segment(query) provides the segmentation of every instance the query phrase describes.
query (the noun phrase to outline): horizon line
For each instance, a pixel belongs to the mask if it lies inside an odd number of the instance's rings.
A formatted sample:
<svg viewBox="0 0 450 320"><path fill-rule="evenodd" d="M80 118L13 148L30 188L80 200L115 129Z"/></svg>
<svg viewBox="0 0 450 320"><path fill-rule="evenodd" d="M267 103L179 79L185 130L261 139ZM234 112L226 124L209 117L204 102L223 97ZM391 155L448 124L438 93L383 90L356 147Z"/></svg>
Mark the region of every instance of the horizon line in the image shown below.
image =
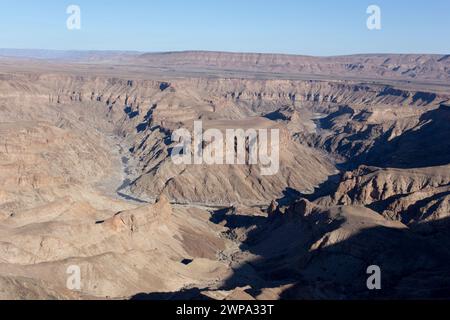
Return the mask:
<svg viewBox="0 0 450 320"><path fill-rule="evenodd" d="M268 52L221 50L190 49L177 50L157 51L128 50L110 49L57 49L35 48L16 48L0 47L0 50L23 51L23 52L32 51L68 53L120 53L141 55L150 54L162 54L197 53L215 53L238 54L272 55L289 56L320 58L338 57L357 56L365 56L363 55L372 56L382 55L415 56L425 55L436 56L446 56L450 55L449 53L420 53L416 52L412 53L399 52L367 52L351 53L331 55L315 55L296 53Z"/></svg>

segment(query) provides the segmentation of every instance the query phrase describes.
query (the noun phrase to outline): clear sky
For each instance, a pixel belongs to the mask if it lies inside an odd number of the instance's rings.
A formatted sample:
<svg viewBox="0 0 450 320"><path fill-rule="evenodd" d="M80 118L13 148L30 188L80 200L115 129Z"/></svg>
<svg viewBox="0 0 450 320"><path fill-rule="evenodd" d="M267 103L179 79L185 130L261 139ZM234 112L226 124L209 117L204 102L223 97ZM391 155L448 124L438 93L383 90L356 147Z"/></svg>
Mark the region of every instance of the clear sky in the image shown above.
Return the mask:
<svg viewBox="0 0 450 320"><path fill-rule="evenodd" d="M283 0L82 0L0 0L0 48L20 48L78 50L127 50L150 51L203 50L291 53L313 55L333 55L359 53L450 53L450 0ZM370 4L377 4L381 9L382 30L370 31L366 26L367 15L366 10ZM81 30L70 31L66 28L67 8L71 3L81 7Z"/></svg>

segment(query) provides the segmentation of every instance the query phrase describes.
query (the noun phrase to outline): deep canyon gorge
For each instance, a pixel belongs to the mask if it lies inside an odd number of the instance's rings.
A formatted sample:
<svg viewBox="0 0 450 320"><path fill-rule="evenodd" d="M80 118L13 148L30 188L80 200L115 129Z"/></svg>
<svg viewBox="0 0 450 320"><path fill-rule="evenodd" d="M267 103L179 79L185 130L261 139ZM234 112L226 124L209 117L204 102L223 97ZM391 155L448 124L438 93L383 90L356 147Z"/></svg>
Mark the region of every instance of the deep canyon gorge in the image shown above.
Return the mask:
<svg viewBox="0 0 450 320"><path fill-rule="evenodd" d="M188 52L156 54L107 53L69 54L65 57L12 57L0 51L0 299L339 299L362 298L450 298L450 252L448 248L450 219L450 56L428 55L364 55L322 58L282 55ZM252 165L175 165L169 156L174 144L170 136L177 128L189 128L200 119L209 128L275 128L280 130L280 171L274 175L264 176ZM383 290L374 293L366 289L366 268L377 264L383 269ZM82 288L74 291L66 288L67 268L73 264L81 267Z"/></svg>

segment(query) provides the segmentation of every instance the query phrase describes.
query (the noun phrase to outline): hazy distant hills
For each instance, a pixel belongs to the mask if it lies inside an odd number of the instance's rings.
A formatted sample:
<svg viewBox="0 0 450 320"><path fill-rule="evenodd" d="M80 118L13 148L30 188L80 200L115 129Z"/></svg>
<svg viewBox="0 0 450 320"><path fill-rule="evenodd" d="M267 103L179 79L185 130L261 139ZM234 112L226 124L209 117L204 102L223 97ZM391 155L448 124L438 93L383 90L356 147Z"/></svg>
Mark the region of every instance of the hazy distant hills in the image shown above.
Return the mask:
<svg viewBox="0 0 450 320"><path fill-rule="evenodd" d="M450 293L450 106L449 56L438 55L363 55L332 57L210 52L182 52L164 53L0 50L0 261L0 299L282 299L449 299ZM203 128L224 131L231 129L279 130L279 171L273 175L261 175L261 165L175 164L170 155L178 143L171 138L176 129L192 130L199 119ZM367 290L367 267L377 265L382 271L382 291ZM79 267L82 283L80 290L72 291L67 281L71 267Z"/></svg>
<svg viewBox="0 0 450 320"><path fill-rule="evenodd" d="M74 51L54 50L32 49L0 49L0 57L5 58L16 58L33 59L48 60L71 61L86 61L108 59L119 59L125 56L136 56L140 53L129 51Z"/></svg>
<svg viewBox="0 0 450 320"><path fill-rule="evenodd" d="M193 51L154 53L143 53L132 51L67 51L43 50L0 49L0 57L36 59L51 61L61 61L83 63L106 63L175 69L179 71L200 71L210 70L226 72L254 72L290 75L306 75L365 78L416 81L430 81L445 82L450 80L450 55L412 54L368 54L328 57L320 57L280 54L240 53L200 51Z"/></svg>
<svg viewBox="0 0 450 320"><path fill-rule="evenodd" d="M139 56L137 61L146 64L160 64L181 67L199 67L216 68L234 70L238 69L242 70L270 72L275 73L329 75L328 74L394 78L446 80L450 79L450 55L419 55L373 54L327 57L318 57L294 55L270 54L213 52L202 52L191 51L187 52L179 52L155 54L144 54Z"/></svg>

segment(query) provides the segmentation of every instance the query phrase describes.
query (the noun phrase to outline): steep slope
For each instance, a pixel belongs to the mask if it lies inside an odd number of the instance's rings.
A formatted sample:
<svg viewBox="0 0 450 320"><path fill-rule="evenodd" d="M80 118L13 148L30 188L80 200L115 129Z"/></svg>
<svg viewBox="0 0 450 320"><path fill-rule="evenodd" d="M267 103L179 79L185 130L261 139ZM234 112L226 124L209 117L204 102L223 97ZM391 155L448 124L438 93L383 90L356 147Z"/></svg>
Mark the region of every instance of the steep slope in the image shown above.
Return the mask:
<svg viewBox="0 0 450 320"><path fill-rule="evenodd" d="M281 169L278 175L263 177L249 166L222 166L188 167L174 166L169 157L169 150L174 146L170 141L170 134L179 127L190 128L194 120L202 120L205 127L233 127L237 120L243 120L242 127L269 128L281 127L278 119L270 119L270 114L285 106L293 107L298 114L296 123L315 132L314 112L329 112L343 103L350 103L360 109L374 108L378 105L432 105L449 98L441 94L430 94L418 99L414 98L419 93L406 91L400 96L396 90L386 92L386 87L334 82L224 80L182 79L169 82L124 80L112 78L61 76L46 74L29 76L13 75L2 83L5 92L9 92L6 100L16 105L19 98L25 109L32 107L37 118L58 118L48 110L62 111L61 107L67 105L70 110L76 110L73 116L104 132L116 132L126 138L123 147L132 151L127 157L136 164L125 188L145 199L153 199L163 192L172 200L183 203L191 202L226 205L241 202L251 205L268 204L274 198L282 197L284 191L289 188L309 193L330 175L334 173L333 164L326 155L310 148L315 144L307 145L298 139L303 132L289 121L281 143ZM73 120L66 124L68 116L63 116L62 125L72 125L78 121ZM24 118L31 117L25 113L16 115ZM8 105L4 104L5 114L9 114ZM41 101L38 107L30 101ZM187 184L192 185L189 189L183 188ZM266 116L266 120L257 118Z"/></svg>
<svg viewBox="0 0 450 320"><path fill-rule="evenodd" d="M447 81L446 56L387 56L383 55L325 58L193 53L157 55L124 54L117 57L107 54L96 65L95 55L69 58L79 62L59 68L56 62L25 62L15 67L8 58L0 61L0 260L0 298L153 298L311 298L448 297L448 248L449 184L448 103L450 96L445 86L432 81ZM280 171L272 176L263 176L258 165L175 165L169 156L176 142L170 140L173 132L180 128L192 129L195 121L202 121L204 129L280 129ZM366 268L373 263L382 267L385 291L374 295L365 288ZM82 289L74 292L66 290L67 268L73 265L81 267ZM150 65L172 64L185 73L181 76L146 74ZM242 74L266 72L272 79L218 75L229 67ZM288 72L324 74L325 79L285 80ZM122 60L114 66L104 59ZM370 72L380 81L365 79Z"/></svg>
<svg viewBox="0 0 450 320"><path fill-rule="evenodd" d="M342 166L353 170L343 174L332 195L316 200L320 204L361 205L368 206L388 218L410 223L446 218L449 214L448 200L450 151L447 137L448 135L449 107L443 103L437 108L417 110L409 109L394 112L390 109L381 109L373 111L357 110L348 107L343 108L320 121L325 130L321 134L303 135L310 145L319 146L342 157L344 162Z"/></svg>
<svg viewBox="0 0 450 320"><path fill-rule="evenodd" d="M429 297L427 298L448 298L450 253L446 244L448 240L448 219L425 224L412 228L408 228L400 222L393 222L366 208L355 206L320 206L302 199L287 208L279 207L276 212L267 218L254 216L249 217L238 210L235 214L223 217L231 230L228 234L239 234L245 229L245 237L240 237L242 251L233 255L233 262L234 273L219 290L202 290L200 295L222 299L231 299L236 296L252 299L384 299ZM367 289L368 266L377 266L381 269L382 285L381 291L371 291Z"/></svg>
<svg viewBox="0 0 450 320"><path fill-rule="evenodd" d="M71 297L66 288L67 268L74 265L81 268L81 290L78 294L85 297L127 297L143 290L154 291L174 291L193 284L200 286L211 283L227 274L227 266L216 259L216 254L228 244L216 234L221 230L207 223L207 214L198 209L173 208L164 197L155 204L122 211L117 213L94 210L89 205L77 202L66 208L64 203L53 204L53 214L49 216L49 208L34 209L32 215L25 213L4 219L0 224L0 252L1 256L0 271L4 280L11 288L3 292L2 299L8 297L12 290L23 291L22 287L36 286L36 282L50 283L55 297L64 298ZM40 299L48 297L43 289L34 294L29 294ZM190 261L188 265L183 264L184 259ZM103 217L110 217L103 220L95 220Z"/></svg>

